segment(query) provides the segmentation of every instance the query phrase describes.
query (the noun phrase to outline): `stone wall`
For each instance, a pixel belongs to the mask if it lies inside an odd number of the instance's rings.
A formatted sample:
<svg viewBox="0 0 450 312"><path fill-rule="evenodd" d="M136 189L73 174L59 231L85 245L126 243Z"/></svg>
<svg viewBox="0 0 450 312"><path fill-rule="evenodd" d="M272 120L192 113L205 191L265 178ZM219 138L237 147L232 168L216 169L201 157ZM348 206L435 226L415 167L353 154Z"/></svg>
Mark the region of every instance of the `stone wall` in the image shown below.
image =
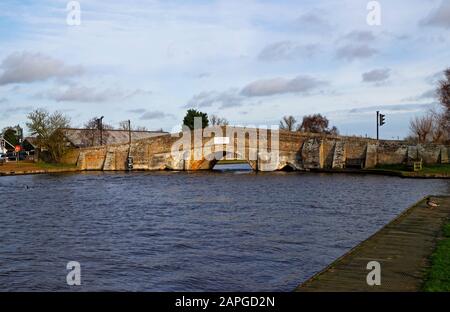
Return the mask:
<svg viewBox="0 0 450 312"><path fill-rule="evenodd" d="M450 146L429 144L421 145L411 145L403 141L379 140L356 137L326 136L318 134L279 131L279 148L275 152L269 144L269 151L272 150L273 154L261 153L260 147L255 146L249 147L249 135L245 136L245 150L231 156L245 158L254 169L265 171L279 170L288 166L294 169L301 170L324 168L337 169L352 167L371 168L381 164L401 164L411 160L422 159L425 164L448 163ZM72 150L65 155L63 162L77 165L80 169L89 170L125 170L125 163L128 156L132 156L135 170L207 170L212 168L218 159L210 160L204 154L202 160L194 160L194 153L203 153L205 146L211 143L212 138L204 138L201 146L195 146L191 139L191 149L188 153L188 158L184 160L182 151L171 154L172 147L179 137L168 135L141 140L128 144L121 144ZM214 145L210 152L215 153L221 157L230 146L224 145ZM249 159L249 154L260 155L257 161ZM276 154L276 164L270 163L269 158L273 158ZM236 148L238 139L234 144Z"/></svg>

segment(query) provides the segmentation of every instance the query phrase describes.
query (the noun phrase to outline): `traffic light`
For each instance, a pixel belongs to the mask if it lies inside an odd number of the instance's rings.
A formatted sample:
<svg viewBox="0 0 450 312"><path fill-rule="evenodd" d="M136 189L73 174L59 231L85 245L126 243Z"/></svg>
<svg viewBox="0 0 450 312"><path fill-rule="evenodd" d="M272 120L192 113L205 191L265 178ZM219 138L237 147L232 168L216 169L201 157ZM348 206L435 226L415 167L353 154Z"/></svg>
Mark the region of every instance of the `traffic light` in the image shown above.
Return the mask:
<svg viewBox="0 0 450 312"><path fill-rule="evenodd" d="M385 116L384 114L380 114L379 117L379 125L382 126L386 123L385 120Z"/></svg>

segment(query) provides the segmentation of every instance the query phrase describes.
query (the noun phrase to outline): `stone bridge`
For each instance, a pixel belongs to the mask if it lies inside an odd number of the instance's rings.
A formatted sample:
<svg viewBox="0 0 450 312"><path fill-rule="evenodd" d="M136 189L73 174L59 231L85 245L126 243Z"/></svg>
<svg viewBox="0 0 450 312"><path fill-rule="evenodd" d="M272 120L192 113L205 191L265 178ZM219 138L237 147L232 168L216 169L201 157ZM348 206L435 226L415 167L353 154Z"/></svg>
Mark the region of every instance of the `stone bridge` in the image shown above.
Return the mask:
<svg viewBox="0 0 450 312"><path fill-rule="evenodd" d="M126 157L133 157L133 170L211 170L220 159L241 159L247 161L255 171L329 169L358 168L370 168L380 164L400 164L412 160L422 159L425 164L449 163L450 146L430 144L411 145L404 141L379 140L357 137L349 137L251 128L231 127L216 129L212 128L166 135L134 141L130 143L69 150L63 159L64 163L75 164L82 170L126 170Z"/></svg>

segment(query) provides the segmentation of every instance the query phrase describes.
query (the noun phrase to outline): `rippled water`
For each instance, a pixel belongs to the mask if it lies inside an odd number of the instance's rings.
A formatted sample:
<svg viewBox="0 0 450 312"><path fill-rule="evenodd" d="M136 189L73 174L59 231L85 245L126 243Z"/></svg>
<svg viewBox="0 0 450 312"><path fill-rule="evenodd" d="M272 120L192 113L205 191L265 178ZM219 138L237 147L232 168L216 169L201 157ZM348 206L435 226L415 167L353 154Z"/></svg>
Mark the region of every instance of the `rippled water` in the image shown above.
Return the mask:
<svg viewBox="0 0 450 312"><path fill-rule="evenodd" d="M449 182L442 180L423 180L367 175L286 173L257 173L239 171L226 171L189 173L179 172L91 173L0 177L0 290L74 290L66 285L67 261L80 261L82 285L75 290L160 291L289 291L384 225L395 216L426 194L450 193Z"/></svg>

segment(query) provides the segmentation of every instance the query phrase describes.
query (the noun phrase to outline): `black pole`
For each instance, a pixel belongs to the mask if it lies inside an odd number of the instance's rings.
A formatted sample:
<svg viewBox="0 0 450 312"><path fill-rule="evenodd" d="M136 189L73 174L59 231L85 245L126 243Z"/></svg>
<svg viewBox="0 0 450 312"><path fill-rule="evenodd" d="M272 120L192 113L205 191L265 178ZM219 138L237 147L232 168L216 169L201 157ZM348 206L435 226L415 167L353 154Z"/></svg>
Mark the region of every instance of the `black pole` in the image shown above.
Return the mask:
<svg viewBox="0 0 450 312"><path fill-rule="evenodd" d="M375 112L377 113L376 119L377 127L377 140L379 140L379 111Z"/></svg>
<svg viewBox="0 0 450 312"><path fill-rule="evenodd" d="M131 144L131 122L132 121L128 120L128 124L129 136L129 144Z"/></svg>
<svg viewBox="0 0 450 312"><path fill-rule="evenodd" d="M98 123L98 127L100 131L100 145L103 145L103 123L102 121L104 117L103 115L101 118L97 119Z"/></svg>
<svg viewBox="0 0 450 312"><path fill-rule="evenodd" d="M102 121L102 117L100 120L100 142L101 144L99 145L103 145L103 130Z"/></svg>

